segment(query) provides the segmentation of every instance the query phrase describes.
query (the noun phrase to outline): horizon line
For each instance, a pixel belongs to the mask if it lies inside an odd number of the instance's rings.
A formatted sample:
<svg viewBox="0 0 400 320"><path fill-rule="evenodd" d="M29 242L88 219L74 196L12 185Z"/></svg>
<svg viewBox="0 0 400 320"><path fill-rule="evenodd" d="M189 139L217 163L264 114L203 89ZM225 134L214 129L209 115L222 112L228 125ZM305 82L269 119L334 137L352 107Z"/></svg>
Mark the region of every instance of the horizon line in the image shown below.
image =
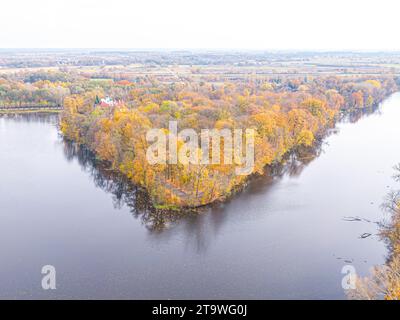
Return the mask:
<svg viewBox="0 0 400 320"><path fill-rule="evenodd" d="M400 53L400 49L316 49L300 49L294 48L290 49L266 48L216 48L153 48L139 47L141 48L123 47L120 48L116 47L0 47L0 51L47 51L45 50L53 51L69 51L67 50L76 51L98 50L105 51L144 51L148 52L155 51L174 51L172 52L186 51L230 52L234 51L239 52L274 52L281 53L283 52L292 53L296 52L301 53Z"/></svg>

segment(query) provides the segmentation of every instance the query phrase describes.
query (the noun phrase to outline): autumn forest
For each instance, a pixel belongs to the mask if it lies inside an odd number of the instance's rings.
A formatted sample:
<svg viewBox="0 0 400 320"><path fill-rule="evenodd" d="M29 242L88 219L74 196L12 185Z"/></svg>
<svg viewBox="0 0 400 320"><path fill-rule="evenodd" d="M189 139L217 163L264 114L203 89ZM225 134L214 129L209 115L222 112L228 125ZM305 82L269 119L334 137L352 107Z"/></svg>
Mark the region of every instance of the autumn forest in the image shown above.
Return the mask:
<svg viewBox="0 0 400 320"><path fill-rule="evenodd" d="M393 166L392 153L382 147L396 136L391 114L400 83L400 56L393 53L274 52L116 51L59 51L55 54L44 50L32 53L17 51L12 54L0 51L0 128L7 140L12 136L16 144L31 140L26 150L45 150L19 166L39 179L37 183L27 177L27 198L32 193L32 206L45 200L56 208L50 215L50 219L61 219L63 228L72 216L80 227L71 227L72 233L85 225L86 216L106 234L115 221L119 226L114 236L120 232L135 243L134 236L141 237L134 250L148 250L148 257L158 257L160 265L168 265L171 260L154 253L154 242L166 247L176 235L186 240L198 263L194 268L201 274L201 256L216 245L216 259L230 254L223 245L218 248L218 238L234 243L239 239L233 230L239 225L248 232L240 231L248 248L274 243L286 235L294 236L289 242L296 248L286 255L269 247L256 254L250 250L242 253L233 269L242 267L243 261L267 258L262 262L278 274L282 267L278 262L283 258L289 271L295 274L297 252L312 262L316 255L339 270L344 262L362 261L362 266L377 265L375 253L370 255L365 243L374 238L384 242L389 253L387 261L366 278L358 277L354 291L331 289L327 297L341 297L344 291L347 297L358 299L399 299L398 259L399 193L392 191L383 205L392 218L385 223L357 216L363 212L373 215L380 211L378 189L379 183L385 183L381 193L389 192L389 182L374 177L382 170L373 166L384 158ZM208 149L202 149L203 140L195 143L193 153L207 162L150 163L149 154L160 156L159 150L154 152L149 133L153 129L176 142L176 153L187 155L188 141L177 133L189 129L202 138L204 130L246 133L238 139L240 152L249 153L245 146L252 138L254 157L250 173L237 174L244 165L227 135L217 136L217 140L206 138ZM126 296L143 297L155 296L161 282L176 279L172 276L166 280L154 268L155 279L147 280L149 291L130 293ZM282 287L271 278L264 277L264 287L257 290L257 297L278 297ZM110 213L125 210L145 227L145 231L130 231L131 221L117 220ZM211 294L198 283L197 290L178 282L186 294L180 295L180 287L175 288L176 298ZM249 280L238 280L242 290L252 295L260 280L249 275ZM143 264L132 282L140 284L149 265ZM386 103L389 114L384 117L388 127L377 118ZM240 292L227 286L224 290L231 297L239 297ZM170 144L160 153L169 160L173 152ZM19 160L28 157L20 147L23 156L3 161L17 165ZM355 249L371 258L372 263L347 250ZM14 182L16 169L2 174ZM328 250L330 238L338 241L336 249ZM310 243L321 251L311 256ZM117 241L113 252L127 247ZM339 232L324 239L331 227ZM193 282L192 274L175 267ZM107 290L100 289L98 297L108 297ZM138 263L127 259L127 270ZM375 184L368 179L376 179L376 189L362 189ZM222 266L219 278L229 277ZM368 228L372 225L380 227L376 234ZM304 290L304 298L309 298L313 290ZM62 149L64 160L60 161L57 147ZM176 123L178 132L171 131L171 123ZM220 230L232 230L223 238ZM321 241L315 245L314 232ZM378 151L368 150L368 142ZM182 262L178 254L172 253L177 261ZM314 294L325 298L323 291ZM222 161L214 163L214 155ZM347 227L359 221L359 226ZM255 281L251 287L245 281ZM327 156L317 160L326 151ZM300 271L312 269L309 265ZM235 250L242 248L235 243ZM175 272L172 266L167 272Z"/></svg>

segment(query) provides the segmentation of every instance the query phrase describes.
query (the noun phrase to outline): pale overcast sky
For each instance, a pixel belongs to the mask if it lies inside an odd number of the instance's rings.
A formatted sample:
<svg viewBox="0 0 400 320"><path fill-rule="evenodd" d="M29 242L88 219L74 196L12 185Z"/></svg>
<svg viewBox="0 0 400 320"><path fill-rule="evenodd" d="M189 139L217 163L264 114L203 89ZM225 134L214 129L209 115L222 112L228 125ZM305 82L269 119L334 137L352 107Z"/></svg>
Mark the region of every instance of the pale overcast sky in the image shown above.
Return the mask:
<svg viewBox="0 0 400 320"><path fill-rule="evenodd" d="M400 0L337 0L333 1L321 0L200 0L196 1L190 0L1 0L0 23L0 47L5 48L148 48L261 49L342 50L400 50L399 32L400 28Z"/></svg>

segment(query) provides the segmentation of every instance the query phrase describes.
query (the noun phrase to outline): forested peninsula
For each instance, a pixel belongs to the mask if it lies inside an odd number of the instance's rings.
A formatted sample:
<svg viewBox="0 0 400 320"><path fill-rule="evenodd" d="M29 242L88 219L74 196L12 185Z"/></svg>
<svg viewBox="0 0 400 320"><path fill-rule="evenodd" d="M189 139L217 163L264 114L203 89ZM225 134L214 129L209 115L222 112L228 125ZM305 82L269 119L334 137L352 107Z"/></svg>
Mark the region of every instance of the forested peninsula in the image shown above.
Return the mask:
<svg viewBox="0 0 400 320"><path fill-rule="evenodd" d="M134 184L146 190L156 208L174 209L203 206L216 201L222 201L248 182L249 175L237 175L237 163L226 161L207 164L179 163L151 164L145 156L151 144L145 137L149 130L159 128L171 136L169 123L175 121L179 130L190 128L199 133L204 129L233 130L237 128L254 130L254 163L251 176L263 173L266 166L282 163L284 156L291 152L313 147L343 115L352 111L373 108L397 89L396 80L389 76L326 76L295 78L276 78L256 80L198 82L188 79L184 81L165 83L150 77L131 80L95 79L67 72L44 72L0 78L0 106L10 108L33 105L49 108L61 107L60 129L65 138L85 147L93 152L97 159L107 164L109 168L125 176ZM186 142L176 136L178 153ZM217 152L224 156L224 138ZM204 157L211 157L215 149Z"/></svg>

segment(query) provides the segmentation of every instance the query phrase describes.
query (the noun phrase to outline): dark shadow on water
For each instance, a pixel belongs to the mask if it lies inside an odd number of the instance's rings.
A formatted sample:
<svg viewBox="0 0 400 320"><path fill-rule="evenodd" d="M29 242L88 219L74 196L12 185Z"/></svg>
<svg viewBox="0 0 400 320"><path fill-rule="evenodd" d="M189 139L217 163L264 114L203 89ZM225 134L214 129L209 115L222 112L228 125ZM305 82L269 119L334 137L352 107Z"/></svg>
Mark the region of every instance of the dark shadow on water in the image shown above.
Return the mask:
<svg viewBox="0 0 400 320"><path fill-rule="evenodd" d="M109 169L106 164L96 160L95 156L86 148L69 141L62 139L64 154L68 162L76 159L83 170L91 176L95 185L106 192L111 194L114 207L118 209L127 206L134 217L140 219L142 223L154 237L168 237L168 230L180 225L195 242L197 247L202 247L204 233L210 232L210 224L213 233L217 234L221 227L233 211L228 208L239 199L245 201L250 197L261 194L268 194L283 176L298 177L307 166L323 152L325 138L330 135L338 133L337 129L333 128L326 133L319 141L314 148L302 149L287 155L282 164L266 167L263 175L251 177L245 187L225 201L213 204L204 208L188 211L172 211L158 210L153 207L146 192L130 183L126 178ZM1 114L0 118L12 119L12 121L31 122L55 125L58 124L59 115L46 113L29 113L25 114ZM362 117L376 112L377 108L358 110L347 114L341 121L346 122L356 122ZM208 232L203 232L206 227Z"/></svg>
<svg viewBox="0 0 400 320"><path fill-rule="evenodd" d="M153 207L146 192L130 183L126 178L109 169L106 164L96 160L95 156L87 148L63 139L64 153L69 161L76 159L84 171L91 176L96 186L112 195L113 205L117 209L127 206L134 217L140 219L142 223L150 232L155 239L167 239L174 234L174 228L182 228L187 237L188 243L192 243L200 252L206 249L210 234L217 235L227 219L233 214L229 207L239 199L246 202L249 197L262 194L267 195L283 176L294 177L300 176L303 170L324 151L325 139L330 135L339 133L337 129L333 128L326 133L313 148L302 149L287 155L282 164L266 167L264 174L252 177L244 188L223 202L215 203L204 208L188 211L172 211L158 210ZM347 122L355 122L364 116L374 113L376 108L365 110L357 110L347 115L340 121Z"/></svg>
<svg viewBox="0 0 400 320"><path fill-rule="evenodd" d="M287 156L283 164L269 167L265 169L265 174L251 178L247 186L242 191L237 193L224 202L216 203L210 206L194 210L174 211L157 210L152 206L149 198L146 192L134 185L126 178L109 169L107 165L97 160L92 152L86 148L70 141L63 139L63 149L65 157L69 161L76 159L83 170L91 176L96 187L97 187L112 195L113 205L117 209L127 206L134 217L141 219L141 221L151 232L156 234L166 230L178 221L184 221L188 234L196 234L196 232L201 232L204 216L208 211L211 215L211 220L216 230L220 228L218 226L222 225L228 212L226 208L230 203L236 199L244 196L265 193L282 177L286 175L291 176L299 176L304 168L314 159L319 155L322 150L320 143L316 148L298 151Z"/></svg>
<svg viewBox="0 0 400 320"><path fill-rule="evenodd" d="M33 113L16 113L4 114L0 113L0 119L4 119L11 120L16 122L33 123L38 123L45 124L58 125L59 115L58 113L42 112L35 112Z"/></svg>
<svg viewBox="0 0 400 320"><path fill-rule="evenodd" d="M112 195L113 204L115 209L120 209L124 206L127 206L134 217L140 218L143 224L152 232L160 232L167 226L182 217L184 213L171 212L158 210L153 207L146 192L134 185L126 178L109 169L107 165L100 161L97 161L93 153L83 146L80 146L73 142L63 139L63 149L65 157L69 161L76 159L83 170L91 176L96 187L97 187Z"/></svg>

